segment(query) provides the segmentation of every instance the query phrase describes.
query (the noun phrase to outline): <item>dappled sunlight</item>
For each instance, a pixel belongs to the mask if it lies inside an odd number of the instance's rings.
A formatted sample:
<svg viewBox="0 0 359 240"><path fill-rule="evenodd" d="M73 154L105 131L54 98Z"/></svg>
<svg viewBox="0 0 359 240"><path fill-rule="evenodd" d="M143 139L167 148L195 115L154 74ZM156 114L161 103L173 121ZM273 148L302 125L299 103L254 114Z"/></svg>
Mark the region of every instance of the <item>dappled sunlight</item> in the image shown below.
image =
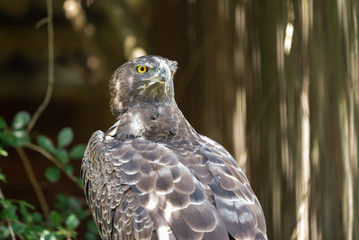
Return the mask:
<svg viewBox="0 0 359 240"><path fill-rule="evenodd" d="M308 36L313 27L313 0L302 0L301 3L301 13L300 11L301 16L302 38L306 41L308 41Z"/></svg>
<svg viewBox="0 0 359 240"><path fill-rule="evenodd" d="M235 106L235 110L233 116L233 130L234 154L235 158L245 173L249 174L247 167L248 167L247 163L246 128L247 127L246 122L247 117L246 114L246 108L247 104L246 99L246 89L240 86L236 89ZM235 8L235 30L238 40L235 45L234 54L233 54L235 64L234 69L236 75L244 77L245 75L245 68L246 64L244 58L244 51L245 23L245 12L243 7L238 3Z"/></svg>
<svg viewBox="0 0 359 240"><path fill-rule="evenodd" d="M293 21L294 23L295 16L294 7L292 2L290 1L288 1L288 18L285 32L284 45L284 53L287 55L289 55L291 50L293 40L294 28Z"/></svg>
<svg viewBox="0 0 359 240"><path fill-rule="evenodd" d="M81 5L78 1L72 0L66 0L63 5L64 13L65 11L65 15L72 23L75 30L80 31L84 28L87 21L86 15Z"/></svg>
<svg viewBox="0 0 359 240"><path fill-rule="evenodd" d="M294 27L292 23L290 22L288 22L286 27L284 43L284 50L285 54L289 54L291 49L293 38Z"/></svg>
<svg viewBox="0 0 359 240"><path fill-rule="evenodd" d="M280 133L281 149L280 147L281 153L281 163L283 175L285 176L286 180L289 184L291 186L293 182L293 165L289 147L288 136L289 131L288 128L288 112L287 107L288 109L287 98L287 88L285 72L284 65L285 67L285 58L284 53L286 53L286 43L283 47L283 29L281 26L277 26L277 67L279 78L278 76L279 86L279 101ZM287 32L285 38L287 40Z"/></svg>
<svg viewBox="0 0 359 240"><path fill-rule="evenodd" d="M244 172L247 173L247 158L246 135L246 94L244 89L237 89L235 111L233 115L233 135L235 154L235 158Z"/></svg>
<svg viewBox="0 0 359 240"><path fill-rule="evenodd" d="M90 58L89 56L87 60L86 64L87 62L87 67L92 70L96 70L100 65L100 63L99 59L95 56L90 56Z"/></svg>
<svg viewBox="0 0 359 240"><path fill-rule="evenodd" d="M135 47L137 48L134 48L131 52L129 59L131 59L146 55L147 54L145 50L144 49L140 47Z"/></svg>
<svg viewBox="0 0 359 240"><path fill-rule="evenodd" d="M141 56L146 55L146 51L143 48L139 47L138 48L138 43L137 38L133 35L127 35L124 39L124 48L125 54L128 60L130 60Z"/></svg>
<svg viewBox="0 0 359 240"><path fill-rule="evenodd" d="M65 0L63 4L63 8L66 18L71 22L74 29L78 32L84 33L86 37L92 37L96 32L96 28L94 24L88 21L85 10L84 9L80 2L75 0Z"/></svg>
<svg viewBox="0 0 359 240"><path fill-rule="evenodd" d="M355 223L354 214L358 212L358 209L355 209L354 201L355 195L354 191L355 187L354 179L357 179L358 173L358 156L357 127L355 117L355 112L359 110L358 105L358 86L359 72L358 37L357 13L351 9L347 3L342 0L338 0L337 3L338 19L342 29L345 43L346 60L349 62L346 65L346 71L348 71L348 75L345 79L348 87L340 97L340 101L338 106L341 147L342 159L344 168L343 191L342 195L343 199L342 209L343 215L342 213L346 239L352 240Z"/></svg>
<svg viewBox="0 0 359 240"><path fill-rule="evenodd" d="M300 14L300 19L302 28L301 31L302 36L301 43L302 70L301 77L302 84L300 96L300 140L301 148L300 164L298 164L297 175L297 188L296 190L297 194L296 198L297 202L297 224L296 231L298 240L304 240L309 239L309 223L310 201L309 203L311 192L310 147L310 136L311 132L310 125L310 113L309 90L310 78L309 60L307 56L309 32L312 26L310 19L312 18L310 9L312 8L312 2L309 0L302 0L302 8Z"/></svg>
<svg viewBox="0 0 359 240"><path fill-rule="evenodd" d="M343 212L343 220L345 229L346 239L352 240L353 227L354 215L354 206L353 202L354 200L353 177L353 173L352 168L350 162L350 145L351 147L350 140L349 126L350 120L348 119L347 104L348 104L344 98L339 105L339 116L341 132L341 140L342 156L345 174L344 173L343 190L343 206L342 204ZM351 114L349 112L349 119Z"/></svg>
<svg viewBox="0 0 359 240"><path fill-rule="evenodd" d="M310 139L309 102L308 87L309 89L309 76L305 76L303 80L302 92L300 100L301 106L301 162L299 171L299 177L297 183L297 194L298 192L297 201L298 214L297 233L297 240L305 240L309 238L309 208L310 186Z"/></svg>
<svg viewBox="0 0 359 240"><path fill-rule="evenodd" d="M318 210L316 204L312 203L310 207L310 239L315 240L322 240L322 229L320 225L320 220L318 214ZM313 175L319 175L321 171L320 166L320 159L319 146L318 139L315 137L312 142L311 161L313 169ZM314 191L314 187L313 190L311 191Z"/></svg>
<svg viewBox="0 0 359 240"><path fill-rule="evenodd" d="M80 13L82 11L82 7L81 7L80 3L74 0L66 0L64 3L63 7L65 12L66 17L69 19L73 19L77 17Z"/></svg>

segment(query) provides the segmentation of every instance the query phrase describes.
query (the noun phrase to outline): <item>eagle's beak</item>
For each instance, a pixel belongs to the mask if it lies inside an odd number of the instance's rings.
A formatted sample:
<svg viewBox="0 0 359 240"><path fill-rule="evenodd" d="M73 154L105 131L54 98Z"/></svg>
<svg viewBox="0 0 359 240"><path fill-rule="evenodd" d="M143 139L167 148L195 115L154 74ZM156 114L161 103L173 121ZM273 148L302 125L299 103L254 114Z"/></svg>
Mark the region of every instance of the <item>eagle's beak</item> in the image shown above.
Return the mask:
<svg viewBox="0 0 359 240"><path fill-rule="evenodd" d="M171 71L168 66L167 64L163 63L160 64L160 69L158 73L159 79L160 81L169 82L171 78Z"/></svg>

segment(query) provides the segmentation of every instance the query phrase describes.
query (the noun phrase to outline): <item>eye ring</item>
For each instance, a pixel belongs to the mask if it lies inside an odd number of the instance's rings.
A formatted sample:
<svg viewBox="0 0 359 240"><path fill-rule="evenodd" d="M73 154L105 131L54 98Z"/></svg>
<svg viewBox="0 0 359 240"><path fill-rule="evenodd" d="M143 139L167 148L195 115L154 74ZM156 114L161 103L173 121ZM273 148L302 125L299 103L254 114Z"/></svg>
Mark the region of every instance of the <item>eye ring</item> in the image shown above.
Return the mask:
<svg viewBox="0 0 359 240"><path fill-rule="evenodd" d="M146 66L140 65L142 66L137 66L136 68L137 72L143 74L147 72L148 71L148 67Z"/></svg>

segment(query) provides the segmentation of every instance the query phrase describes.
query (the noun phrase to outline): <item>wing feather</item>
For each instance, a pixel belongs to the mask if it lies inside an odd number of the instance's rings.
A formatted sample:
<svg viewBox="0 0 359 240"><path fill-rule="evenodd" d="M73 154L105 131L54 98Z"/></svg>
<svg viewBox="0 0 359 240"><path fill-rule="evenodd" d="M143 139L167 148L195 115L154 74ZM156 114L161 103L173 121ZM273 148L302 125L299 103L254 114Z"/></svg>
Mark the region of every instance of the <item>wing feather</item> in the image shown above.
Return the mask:
<svg viewBox="0 0 359 240"><path fill-rule="evenodd" d="M211 174L212 178L211 183L207 186L209 186L213 194L216 207L224 221L228 231L234 239L266 239L266 226L263 212L258 200L253 192L245 175L233 158L222 146L206 137L202 136L203 140L203 146L200 150L200 152L207 161L205 161Z"/></svg>
<svg viewBox="0 0 359 240"><path fill-rule="evenodd" d="M132 190L130 184L125 184L126 182L131 183L138 183L140 179L140 174L136 173L139 168L141 161L138 154L125 145L121 149L121 144L113 142L106 141L104 133L100 131L96 131L92 136L87 147L82 164L81 175L84 185L85 195L102 238L110 240L115 239L134 239L135 236L138 239L151 239L151 234L153 231L153 223L150 216L139 203ZM126 171L123 171L118 167L120 166Z"/></svg>

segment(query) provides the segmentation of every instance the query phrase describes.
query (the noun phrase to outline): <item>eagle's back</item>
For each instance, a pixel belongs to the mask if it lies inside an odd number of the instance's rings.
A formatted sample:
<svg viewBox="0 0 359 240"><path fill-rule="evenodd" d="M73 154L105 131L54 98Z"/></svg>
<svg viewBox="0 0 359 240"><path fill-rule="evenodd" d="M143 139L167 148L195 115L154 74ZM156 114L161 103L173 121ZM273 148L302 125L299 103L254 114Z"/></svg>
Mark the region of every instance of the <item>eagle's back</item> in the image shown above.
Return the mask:
<svg viewBox="0 0 359 240"><path fill-rule="evenodd" d="M184 118L180 112L173 114L173 107L139 112L127 113L105 134L100 131L95 132L91 138L83 160L81 176L85 186L85 194L103 240L104 239L266 239L266 229L264 217L261 207L244 174L233 158L222 146L206 137L197 134Z"/></svg>

